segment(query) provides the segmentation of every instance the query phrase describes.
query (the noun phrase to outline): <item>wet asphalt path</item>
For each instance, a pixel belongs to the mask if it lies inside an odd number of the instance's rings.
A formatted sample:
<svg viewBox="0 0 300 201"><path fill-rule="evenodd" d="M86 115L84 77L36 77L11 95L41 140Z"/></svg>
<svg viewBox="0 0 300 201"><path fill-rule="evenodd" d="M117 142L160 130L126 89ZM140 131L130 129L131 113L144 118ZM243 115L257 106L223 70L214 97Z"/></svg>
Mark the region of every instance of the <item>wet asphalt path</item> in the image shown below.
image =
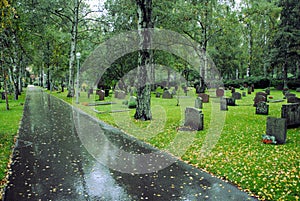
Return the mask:
<svg viewBox="0 0 300 201"><path fill-rule="evenodd" d="M16 146L13 157L12 170L8 185L5 190L4 201L23 201L27 200L34 201L120 201L140 200L161 201L202 200L231 201L256 200L233 186L179 161L161 170L144 174L124 173L114 170L98 162L86 149L79 137L74 124L73 110L71 106L35 88L29 88L27 94L23 117ZM152 148L140 142L134 142L131 138L117 132L112 132L108 129L105 133L114 145L123 148L127 151L131 149L142 151L146 153L151 152ZM104 147L98 146L99 154L107 154L107 151L101 151ZM88 123L96 120L83 116Z"/></svg>

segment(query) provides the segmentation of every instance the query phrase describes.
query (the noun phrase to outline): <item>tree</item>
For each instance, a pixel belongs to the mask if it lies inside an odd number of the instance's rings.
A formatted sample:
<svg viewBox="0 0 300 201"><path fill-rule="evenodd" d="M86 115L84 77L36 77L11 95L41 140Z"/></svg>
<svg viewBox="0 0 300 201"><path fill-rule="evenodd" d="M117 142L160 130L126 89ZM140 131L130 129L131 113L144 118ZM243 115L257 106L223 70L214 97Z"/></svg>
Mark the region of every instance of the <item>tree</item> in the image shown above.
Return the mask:
<svg viewBox="0 0 300 201"><path fill-rule="evenodd" d="M281 0L278 6L282 6L281 16L281 20L278 31L275 37L274 43L274 47L272 51L272 64L275 68L275 66L281 66L282 70L284 83L284 87L287 88L288 72L295 73L300 67L300 22L300 2L297 0Z"/></svg>
<svg viewBox="0 0 300 201"><path fill-rule="evenodd" d="M151 38L151 29L148 28L153 28L152 17L152 0L136 0L137 7L138 23L138 28L140 40L140 48L138 62L138 78L137 101L137 105L136 112L134 116L135 119L146 120L152 120L151 107L151 87L149 83L151 63L152 61L152 51L150 50Z"/></svg>

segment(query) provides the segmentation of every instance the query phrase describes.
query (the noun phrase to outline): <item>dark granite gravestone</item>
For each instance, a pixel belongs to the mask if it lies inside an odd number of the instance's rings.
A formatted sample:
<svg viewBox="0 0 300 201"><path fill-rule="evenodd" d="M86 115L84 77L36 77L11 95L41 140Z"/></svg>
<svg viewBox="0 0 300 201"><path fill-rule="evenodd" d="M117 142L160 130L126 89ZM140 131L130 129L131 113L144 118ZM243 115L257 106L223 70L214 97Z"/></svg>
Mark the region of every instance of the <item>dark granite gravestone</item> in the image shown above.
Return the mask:
<svg viewBox="0 0 300 201"><path fill-rule="evenodd" d="M269 104L268 106L266 102L258 102L256 106L256 114L268 115L269 111Z"/></svg>
<svg viewBox="0 0 300 201"><path fill-rule="evenodd" d="M90 88L88 91L87 96L88 94L88 98L90 98L90 95L93 94L93 88Z"/></svg>
<svg viewBox="0 0 300 201"><path fill-rule="evenodd" d="M225 92L224 93L224 89L220 88L216 90L216 96L219 97L223 97Z"/></svg>
<svg viewBox="0 0 300 201"><path fill-rule="evenodd" d="M300 92L300 88L296 88L296 92Z"/></svg>
<svg viewBox="0 0 300 201"><path fill-rule="evenodd" d="M296 97L296 94L294 94L289 92L285 94L285 98L287 99L291 97Z"/></svg>
<svg viewBox="0 0 300 201"><path fill-rule="evenodd" d="M161 97L161 93L160 92L156 92L156 98L160 98Z"/></svg>
<svg viewBox="0 0 300 201"><path fill-rule="evenodd" d="M228 109L227 102L226 98L220 98L220 110L223 111L227 111Z"/></svg>
<svg viewBox="0 0 300 201"><path fill-rule="evenodd" d="M195 101L195 108L200 109L202 109L203 108L203 104L202 99L201 97L197 97Z"/></svg>
<svg viewBox="0 0 300 201"><path fill-rule="evenodd" d="M285 118L281 118L269 117L267 119L266 134L272 136L274 136L277 142L277 144L284 144L286 141L287 126L287 122Z"/></svg>
<svg viewBox="0 0 300 201"><path fill-rule="evenodd" d="M1 99L4 100L5 100L5 92L1 92Z"/></svg>
<svg viewBox="0 0 300 201"><path fill-rule="evenodd" d="M202 102L205 103L209 103L209 95L208 95L204 93L200 93L199 96L200 97L202 98Z"/></svg>
<svg viewBox="0 0 300 201"><path fill-rule="evenodd" d="M267 94L263 92L257 92L255 97L254 100L254 105L256 108L257 104L257 103L262 102L267 102Z"/></svg>
<svg viewBox="0 0 300 201"><path fill-rule="evenodd" d="M165 90L163 93L162 98L165 99L172 99L173 97L172 93L168 90Z"/></svg>
<svg viewBox="0 0 300 201"><path fill-rule="evenodd" d="M185 111L185 121L184 126L187 127L191 128L193 130L198 130L196 131L203 130L203 116L204 116L201 111L202 110L196 109L198 108L187 107Z"/></svg>
<svg viewBox="0 0 300 201"><path fill-rule="evenodd" d="M252 92L256 91L254 89L254 84L251 84Z"/></svg>
<svg viewBox="0 0 300 201"><path fill-rule="evenodd" d="M242 92L242 97L246 97L246 92Z"/></svg>
<svg viewBox="0 0 300 201"><path fill-rule="evenodd" d="M137 98L135 96L131 96L129 99L128 104L128 108L136 108L137 104Z"/></svg>
<svg viewBox="0 0 300 201"><path fill-rule="evenodd" d="M226 102L228 106L236 106L235 99L232 97L228 98L226 98Z"/></svg>
<svg viewBox="0 0 300 201"><path fill-rule="evenodd" d="M287 126L293 126L291 127L300 126L300 103L292 103L294 104L290 104L282 105L281 112L281 118L285 118L287 122Z"/></svg>
<svg viewBox="0 0 300 201"><path fill-rule="evenodd" d="M233 92L235 93L232 93L232 97L237 100L243 99L242 98L242 97L241 93L237 92Z"/></svg>
<svg viewBox="0 0 300 201"><path fill-rule="evenodd" d="M300 98L293 96L291 96L287 98L287 103L300 103Z"/></svg>

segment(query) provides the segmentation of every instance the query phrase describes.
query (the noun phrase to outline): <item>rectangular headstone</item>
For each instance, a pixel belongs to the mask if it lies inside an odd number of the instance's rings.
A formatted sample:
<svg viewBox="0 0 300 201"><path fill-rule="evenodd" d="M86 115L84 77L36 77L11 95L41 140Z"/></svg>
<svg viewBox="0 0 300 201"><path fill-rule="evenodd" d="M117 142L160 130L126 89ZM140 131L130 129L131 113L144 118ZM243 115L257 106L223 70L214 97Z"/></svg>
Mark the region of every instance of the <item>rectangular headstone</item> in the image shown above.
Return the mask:
<svg viewBox="0 0 300 201"><path fill-rule="evenodd" d="M256 114L268 115L269 113L269 104L268 106L266 102L259 102L258 104L257 102L256 109Z"/></svg>
<svg viewBox="0 0 300 201"><path fill-rule="evenodd" d="M156 98L160 98L161 97L161 93L160 92L156 92Z"/></svg>
<svg viewBox="0 0 300 201"><path fill-rule="evenodd" d="M246 97L246 92L242 92L242 96L245 97Z"/></svg>
<svg viewBox="0 0 300 201"><path fill-rule="evenodd" d="M232 97L237 100L243 99L242 98L242 97L241 93L237 92L233 92L235 93L232 93Z"/></svg>
<svg viewBox="0 0 300 201"><path fill-rule="evenodd" d="M226 98L227 105L230 106L236 106L235 99L232 97L228 98Z"/></svg>
<svg viewBox="0 0 300 201"><path fill-rule="evenodd" d="M200 109L204 108L203 107L202 98L201 97L197 97L195 101L195 108Z"/></svg>
<svg viewBox="0 0 300 201"><path fill-rule="evenodd" d="M300 98L293 96L291 96L287 98L287 103L300 103Z"/></svg>
<svg viewBox="0 0 300 201"><path fill-rule="evenodd" d="M184 126L187 127L191 128L193 130L198 130L196 131L203 130L203 115L201 111L202 110L196 109L198 108L187 107L185 111L185 121Z"/></svg>
<svg viewBox="0 0 300 201"><path fill-rule="evenodd" d="M267 127L266 134L272 136L274 136L278 144L283 144L286 142L287 124L286 120L285 118L281 118L269 117L267 119Z"/></svg>
<svg viewBox="0 0 300 201"><path fill-rule="evenodd" d="M285 118L287 122L287 126L300 126L300 103L292 103L294 104L290 104L282 105L281 112L281 118Z"/></svg>

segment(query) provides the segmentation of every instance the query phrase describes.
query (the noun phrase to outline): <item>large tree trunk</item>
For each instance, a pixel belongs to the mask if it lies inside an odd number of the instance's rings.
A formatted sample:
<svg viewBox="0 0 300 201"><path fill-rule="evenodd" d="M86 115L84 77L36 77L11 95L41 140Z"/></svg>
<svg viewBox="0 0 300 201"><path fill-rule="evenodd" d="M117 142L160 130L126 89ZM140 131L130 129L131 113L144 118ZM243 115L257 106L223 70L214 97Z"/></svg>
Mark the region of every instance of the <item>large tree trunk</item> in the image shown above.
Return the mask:
<svg viewBox="0 0 300 201"><path fill-rule="evenodd" d="M138 27L140 39L140 47L138 63L138 80L137 101L137 105L136 112L134 116L135 119L146 120L152 120L151 107L151 96L150 75L151 71L152 51L150 50L151 38L151 31L147 28L153 28L151 19L152 11L152 0L136 0L137 5L138 23Z"/></svg>
<svg viewBox="0 0 300 201"><path fill-rule="evenodd" d="M75 0L74 13L72 24L71 39L71 48L70 52L69 69L69 79L68 88L68 92L67 96L69 97L73 97L74 95L74 69L76 49L77 43L78 25L79 4L79 0Z"/></svg>

